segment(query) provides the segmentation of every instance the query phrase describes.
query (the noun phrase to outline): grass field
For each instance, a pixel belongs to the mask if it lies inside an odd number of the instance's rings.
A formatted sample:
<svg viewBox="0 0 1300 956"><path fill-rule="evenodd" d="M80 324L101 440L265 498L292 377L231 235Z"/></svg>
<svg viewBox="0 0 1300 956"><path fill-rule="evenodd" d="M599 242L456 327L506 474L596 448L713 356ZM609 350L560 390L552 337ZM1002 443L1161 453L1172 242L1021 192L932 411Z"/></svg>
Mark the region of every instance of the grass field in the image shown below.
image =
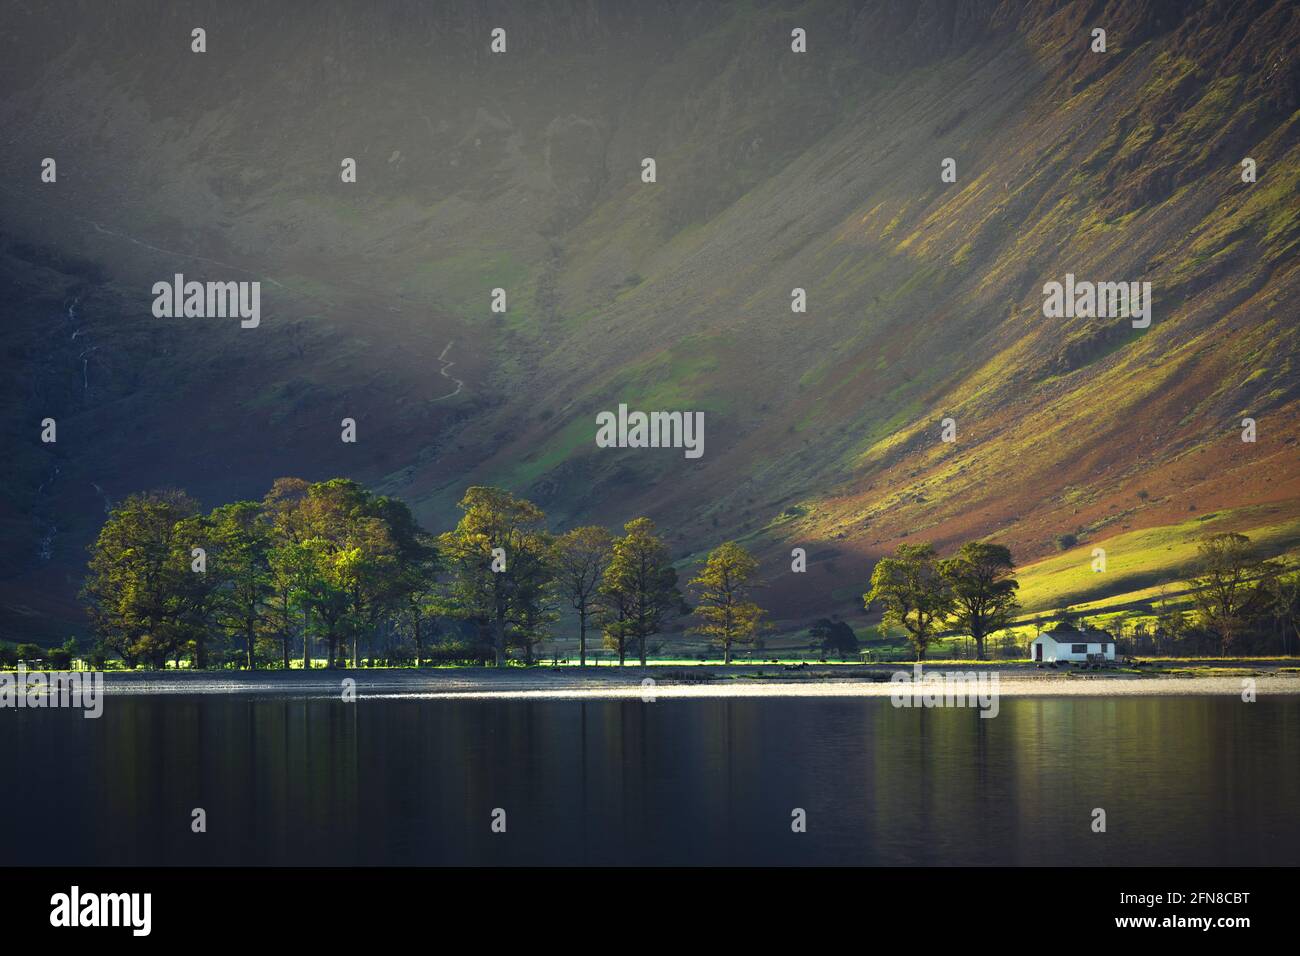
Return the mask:
<svg viewBox="0 0 1300 956"><path fill-rule="evenodd" d="M1274 509L1258 507L1228 510L1200 516L1181 523L1128 532L1096 542L1088 542L1019 570L1020 600L1027 613L1077 606L1094 612L1112 604L1157 597L1162 586L1178 586L1193 568L1199 542L1204 535L1236 529L1246 533L1263 556L1289 558L1293 564L1300 555L1300 520L1293 518L1278 520ZM1105 548L1106 571L1098 573L1093 570L1093 547Z"/></svg>

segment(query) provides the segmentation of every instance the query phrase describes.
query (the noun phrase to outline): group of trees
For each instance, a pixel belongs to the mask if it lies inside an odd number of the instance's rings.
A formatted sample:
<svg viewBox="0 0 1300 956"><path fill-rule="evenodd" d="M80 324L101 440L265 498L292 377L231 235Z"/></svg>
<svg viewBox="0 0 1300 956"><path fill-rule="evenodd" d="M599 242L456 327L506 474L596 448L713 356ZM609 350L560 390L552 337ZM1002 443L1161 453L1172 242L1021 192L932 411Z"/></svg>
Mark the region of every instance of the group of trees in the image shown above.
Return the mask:
<svg viewBox="0 0 1300 956"><path fill-rule="evenodd" d="M1187 586L1187 607L1164 602L1151 621L1136 622L1127 637L1133 650L1231 654L1276 652L1288 655L1300 647L1300 573L1288 570L1280 561L1259 559L1248 536L1233 532L1211 534L1200 541L1194 573ZM864 603L869 610L876 603L882 608L884 624L903 628L919 660L923 660L931 643L945 630L971 636L979 659L984 659L987 639L1011 626L1020 610L1012 555L1007 547L984 542L968 542L951 558L940 560L931 544L903 544L892 556L877 562Z"/></svg>
<svg viewBox="0 0 1300 956"><path fill-rule="evenodd" d="M1220 655L1265 650L1271 635L1277 635L1282 653L1290 653L1300 632L1300 574L1291 571L1280 561L1259 559L1248 536L1226 531L1208 536L1198 546L1198 573L1191 581L1195 620L1190 622L1180 613L1178 627L1187 631L1197 627L1217 642Z"/></svg>
<svg viewBox="0 0 1300 956"><path fill-rule="evenodd" d="M176 491L133 495L114 508L92 548L84 596L102 647L131 666L188 659L197 669L218 661L251 668L273 660L286 669L298 655L306 668L322 651L329 668L350 660L354 667L379 638L413 647L415 664L425 662L431 641L438 637L439 659L492 660L502 667L514 651L528 664L565 606L578 618L580 664L587 661L589 634L597 631L622 664L630 654L646 662L649 641L675 617L689 612L666 546L647 517L627 522L620 537L594 524L554 535L537 505L495 487L470 487L459 504L462 514L456 528L436 536L421 529L407 506L395 498L374 495L355 481L338 479L315 483L282 477L260 501L237 501L204 514L192 498ZM751 600L758 563L744 549L729 541L713 551L687 587L696 594L697 632L716 644L729 662L734 646L754 640L764 627L764 612Z"/></svg>
<svg viewBox="0 0 1300 956"><path fill-rule="evenodd" d="M285 668L298 647L308 662L313 642L320 641L332 663L350 646L355 660L362 635L373 634L381 621L399 618L425 576L434 572L436 552L402 501L372 494L355 482L341 479L311 484L297 478L278 479L261 502L238 501L203 514L195 500L178 490L131 496L114 508L92 548L84 594L94 628L104 647L131 665L146 663L156 666L184 656L203 669L215 644L227 659L232 646L241 664L253 668L259 660L276 656Z"/></svg>
<svg viewBox="0 0 1300 956"><path fill-rule="evenodd" d="M1009 548L985 542L967 542L952 559L939 560L932 544L901 544L893 557L880 559L873 572L870 591L864 595L864 606L870 609L874 602L882 605L884 624L903 627L919 661L924 660L930 644L940 632L950 627L970 636L975 643L977 659L984 659L986 638L1010 626L1020 608L1017 596L1019 585L1013 574L1014 564Z"/></svg>
<svg viewBox="0 0 1300 956"><path fill-rule="evenodd" d="M37 662L54 670L66 670L81 653L80 642L72 636L61 647L43 648L33 643L18 643L14 645L0 644L0 668L14 668L21 660L29 667Z"/></svg>
<svg viewBox="0 0 1300 956"><path fill-rule="evenodd" d="M768 624L754 597L759 569L754 557L733 541L715 547L686 586L696 605L687 605L666 545L648 518L634 518L618 536L595 524L553 534L538 506L499 488L475 486L464 494L456 527L437 536L422 529L405 503L342 478L317 483L282 477L260 501L237 501L203 513L195 500L177 490L131 496L114 508L93 546L83 594L100 641L96 653L117 655L129 666L189 660L192 666L311 663L323 655L328 667L373 658L381 640L387 661L493 661L501 667L514 655L530 664L564 611L577 619L578 663L586 665L593 635L623 663L632 656L644 665L658 635L679 615L694 613L693 633L703 637L730 662L737 647L756 643ZM876 564L863 604L882 608L884 625L904 629L919 661L941 633L968 634L982 660L991 636L1008 631L1020 610L1012 553L1004 545L968 541L951 557L940 560L931 544L905 544ZM1224 532L1203 539L1185 608L1161 607L1154 628L1134 627L1133 646L1171 642L1231 653L1300 647L1300 577L1277 562L1258 559L1245 535ZM858 639L847 622L821 618L810 630L813 650L844 657L858 653Z"/></svg>

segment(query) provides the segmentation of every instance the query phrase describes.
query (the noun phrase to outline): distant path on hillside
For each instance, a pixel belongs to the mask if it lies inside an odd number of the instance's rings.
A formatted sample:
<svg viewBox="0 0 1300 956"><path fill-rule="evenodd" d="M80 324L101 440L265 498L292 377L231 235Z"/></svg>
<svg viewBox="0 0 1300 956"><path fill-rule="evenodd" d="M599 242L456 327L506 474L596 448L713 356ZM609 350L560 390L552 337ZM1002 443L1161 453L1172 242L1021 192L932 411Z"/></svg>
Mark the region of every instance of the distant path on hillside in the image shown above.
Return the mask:
<svg viewBox="0 0 1300 956"><path fill-rule="evenodd" d="M448 370L456 364L447 360L446 355L453 345L455 341L449 341L442 351L437 360L443 364L440 370L440 375L455 383L456 387L453 391L432 401L439 401L456 396L464 389L464 382L456 377L449 375Z"/></svg>

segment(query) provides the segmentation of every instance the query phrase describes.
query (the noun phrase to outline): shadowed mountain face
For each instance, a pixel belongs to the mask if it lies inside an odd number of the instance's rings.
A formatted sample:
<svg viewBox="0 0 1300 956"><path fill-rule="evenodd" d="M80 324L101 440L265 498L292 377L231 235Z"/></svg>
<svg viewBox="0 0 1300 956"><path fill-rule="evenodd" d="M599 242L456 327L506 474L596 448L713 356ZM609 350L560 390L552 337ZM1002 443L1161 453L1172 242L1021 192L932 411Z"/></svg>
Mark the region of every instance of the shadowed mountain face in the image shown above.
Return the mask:
<svg viewBox="0 0 1300 956"><path fill-rule="evenodd" d="M555 526L651 515L683 558L739 536L763 557L778 620L857 608L871 558L908 537L940 544L992 535L1024 561L1045 556L1064 532L1088 543L1217 511L1227 526L1281 528L1288 547L1300 522L1296 301L1300 151L1300 8L1291 2L1001 3L549 3L53 4L6 3L0 27L0 292L5 307L4 496L0 509L0 634L59 636L83 626L74 599L89 543L111 502L145 487L182 486L208 504L261 495L277 475L351 476L409 500L430 529L449 527L466 484L499 483L542 504ZM705 451L596 448L596 414L629 408L705 412ZM260 280L262 320L154 317L152 285L179 274L202 281ZM1082 281L1151 283L1150 327L1119 317L1045 317L1043 286L1071 275ZM809 550L809 574L783 575L793 546ZM357 443L339 441L342 418L356 419ZM57 443L38 441L45 417L57 420ZM506 53L488 50L495 27L506 29ZM193 28L206 30L206 53L190 52ZM791 51L793 29L807 31L807 53ZM1257 421L1258 441L1240 440L1245 417ZM57 181L41 182L44 158L57 160ZM806 291L807 312L792 312L792 289ZM344 159L356 160L356 183L340 181ZM1106 29L1106 53L1091 50L1093 29ZM655 159L656 183L641 181L644 158ZM506 290L506 312L491 311L495 288ZM944 159L955 159L955 183L940 179Z"/></svg>

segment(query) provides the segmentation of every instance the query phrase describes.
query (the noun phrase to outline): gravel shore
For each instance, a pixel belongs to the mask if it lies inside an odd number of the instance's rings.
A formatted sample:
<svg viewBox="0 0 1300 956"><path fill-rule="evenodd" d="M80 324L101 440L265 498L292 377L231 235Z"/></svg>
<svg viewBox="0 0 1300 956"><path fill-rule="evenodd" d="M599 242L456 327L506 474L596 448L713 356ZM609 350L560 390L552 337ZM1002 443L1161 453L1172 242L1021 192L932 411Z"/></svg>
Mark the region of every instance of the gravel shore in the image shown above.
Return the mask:
<svg viewBox="0 0 1300 956"><path fill-rule="evenodd" d="M746 664L631 667L551 667L395 669L185 672L106 672L103 690L111 695L195 694L321 697L341 697L347 680L353 680L356 697L556 698L615 698L888 696L898 686L890 680L895 672L913 673L911 665L763 665ZM1237 662L1201 668L1174 664L1141 673L1036 669L1032 666L926 665L924 674L997 674L999 694L1013 696L1241 695L1245 678L1254 679L1258 695L1300 694L1300 673L1283 671L1276 662Z"/></svg>

